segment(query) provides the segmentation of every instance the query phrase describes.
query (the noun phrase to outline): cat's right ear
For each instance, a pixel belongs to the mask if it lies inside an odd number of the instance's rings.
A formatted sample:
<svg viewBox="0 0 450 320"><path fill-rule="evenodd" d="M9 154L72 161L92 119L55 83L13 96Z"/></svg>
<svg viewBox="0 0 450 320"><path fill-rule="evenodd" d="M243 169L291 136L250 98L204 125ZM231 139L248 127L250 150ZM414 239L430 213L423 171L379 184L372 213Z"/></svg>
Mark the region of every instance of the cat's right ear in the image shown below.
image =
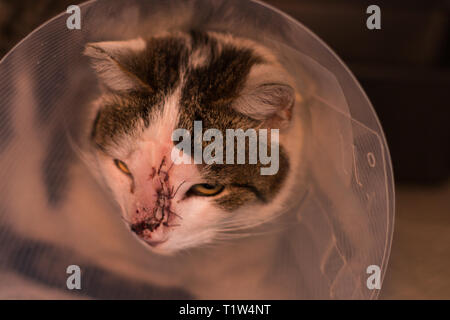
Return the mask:
<svg viewBox="0 0 450 320"><path fill-rule="evenodd" d="M101 82L108 88L113 91L139 91L143 90L152 91L151 87L138 77L129 62L131 57L135 56L146 48L146 44L143 39L138 38L133 40L123 41L115 41L88 43L85 48L84 55L90 57L94 68Z"/></svg>

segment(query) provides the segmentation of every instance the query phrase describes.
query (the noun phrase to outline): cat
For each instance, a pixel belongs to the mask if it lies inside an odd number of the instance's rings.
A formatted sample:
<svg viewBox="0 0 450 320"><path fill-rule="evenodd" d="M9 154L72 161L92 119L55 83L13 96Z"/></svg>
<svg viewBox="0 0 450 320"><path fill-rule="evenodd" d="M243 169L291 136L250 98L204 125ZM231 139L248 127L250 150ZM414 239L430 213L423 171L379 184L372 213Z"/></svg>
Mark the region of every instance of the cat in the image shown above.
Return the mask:
<svg viewBox="0 0 450 320"><path fill-rule="evenodd" d="M122 218L132 233L151 251L165 255L171 255L184 250L212 245L243 237L260 227L264 228L274 222L296 202L300 172L304 135L300 110L301 98L290 76L270 50L254 41L223 33L191 31L168 33L147 39L139 38L122 41L111 41L87 43L84 53L90 60L101 87L101 95L92 104L90 120L86 130L87 146L84 151L89 167L99 180L108 188L122 210ZM275 174L262 175L259 170L264 166L261 162L240 164L175 164L171 156L175 143L172 138L174 130L182 128L192 133L194 121L201 121L204 130L253 129L279 132L278 170Z"/></svg>

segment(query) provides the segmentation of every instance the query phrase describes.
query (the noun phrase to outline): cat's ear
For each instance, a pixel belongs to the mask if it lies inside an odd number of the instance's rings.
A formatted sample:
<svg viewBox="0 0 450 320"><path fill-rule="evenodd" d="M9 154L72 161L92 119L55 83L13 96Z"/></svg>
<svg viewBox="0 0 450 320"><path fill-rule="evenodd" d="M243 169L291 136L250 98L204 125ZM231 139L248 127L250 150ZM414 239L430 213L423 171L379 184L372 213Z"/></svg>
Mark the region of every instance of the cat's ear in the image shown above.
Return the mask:
<svg viewBox="0 0 450 320"><path fill-rule="evenodd" d="M235 110L253 119L263 121L266 127L279 128L281 129L287 127L292 117L292 109L295 103L295 91L292 86L284 83L262 83L255 86L247 87L236 101L233 106Z"/></svg>
<svg viewBox="0 0 450 320"><path fill-rule="evenodd" d="M150 86L140 79L135 73L130 63L130 59L138 54L145 49L146 45L145 41L140 38L126 41L113 41L89 43L85 46L84 54L91 58L93 68L95 69L100 80L105 86L114 91L130 91L151 90Z"/></svg>
<svg viewBox="0 0 450 320"><path fill-rule="evenodd" d="M261 121L263 127L284 129L288 126L292 118L292 114L296 99L296 91L293 85L294 82L292 78L280 64L270 55L262 53L268 63L263 63L253 66L249 73L243 88L237 98L232 105L235 110L253 119Z"/></svg>

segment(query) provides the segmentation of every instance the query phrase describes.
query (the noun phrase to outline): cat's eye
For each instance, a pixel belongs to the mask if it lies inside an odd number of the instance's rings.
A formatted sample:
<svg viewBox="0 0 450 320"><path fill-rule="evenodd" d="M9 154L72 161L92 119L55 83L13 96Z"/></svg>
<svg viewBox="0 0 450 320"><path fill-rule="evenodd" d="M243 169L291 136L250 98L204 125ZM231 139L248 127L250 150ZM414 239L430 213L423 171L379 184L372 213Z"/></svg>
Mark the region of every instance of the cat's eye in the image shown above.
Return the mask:
<svg viewBox="0 0 450 320"><path fill-rule="evenodd" d="M195 184L197 185L193 185L188 191L188 194L192 195L201 196L213 196L217 195L223 191L224 190L224 186L220 185L204 184Z"/></svg>
<svg viewBox="0 0 450 320"><path fill-rule="evenodd" d="M116 159L114 159L114 164L115 162L116 167L124 173L128 175L131 175L131 173L127 166L123 161Z"/></svg>

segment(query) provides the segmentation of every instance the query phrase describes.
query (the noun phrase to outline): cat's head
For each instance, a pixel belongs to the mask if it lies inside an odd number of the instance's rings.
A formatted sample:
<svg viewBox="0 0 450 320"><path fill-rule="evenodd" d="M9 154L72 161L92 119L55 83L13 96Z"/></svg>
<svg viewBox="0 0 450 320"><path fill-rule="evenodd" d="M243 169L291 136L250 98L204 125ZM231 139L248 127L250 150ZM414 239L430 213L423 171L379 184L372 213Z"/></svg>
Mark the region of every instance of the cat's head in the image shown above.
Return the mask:
<svg viewBox="0 0 450 320"><path fill-rule="evenodd" d="M140 38L134 40L91 43L86 46L85 55L89 56L102 86L102 94L95 104L95 110L90 127L90 136L95 156L94 169L111 190L122 209L123 218L134 233L155 252L169 253L242 235L249 229L271 220L281 212L286 197L281 196L293 167L287 137L292 131L292 114L296 99L294 90L285 72L268 50L250 41L216 33L191 32L165 35L144 40ZM253 147L250 142L239 145L238 140L227 139L227 129L241 129L249 134L255 129L256 149L251 149L254 159L250 162L249 149ZM216 149L212 151L212 142L218 142L217 132L223 134L223 151ZM235 141L234 154L227 155L226 144ZM239 151L244 153L244 164L238 164ZM205 154L216 157L216 162L207 159ZM188 148L182 148L181 142L189 141ZM264 135L259 132L266 132L268 138L263 142Z"/></svg>

